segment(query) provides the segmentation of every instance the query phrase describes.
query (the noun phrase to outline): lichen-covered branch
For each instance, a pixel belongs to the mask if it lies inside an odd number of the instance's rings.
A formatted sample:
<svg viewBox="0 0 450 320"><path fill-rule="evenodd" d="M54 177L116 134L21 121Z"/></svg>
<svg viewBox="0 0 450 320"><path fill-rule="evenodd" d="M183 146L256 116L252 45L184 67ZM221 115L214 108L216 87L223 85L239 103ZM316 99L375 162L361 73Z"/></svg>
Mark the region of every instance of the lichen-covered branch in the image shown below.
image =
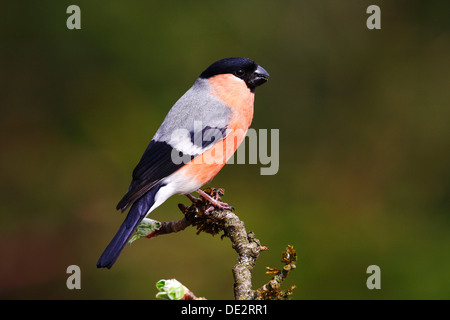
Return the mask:
<svg viewBox="0 0 450 320"><path fill-rule="evenodd" d="M237 216L232 213L227 213L228 217L224 230L226 236L230 238L233 248L238 254L238 263L234 266L232 270L235 282L234 285L234 293L235 299L242 300L253 300L254 296L254 292L252 290L252 272L261 251L261 246L259 240L255 238L253 233L247 233L244 224Z"/></svg>
<svg viewBox="0 0 450 320"><path fill-rule="evenodd" d="M176 221L165 222L161 224L160 228L145 236L149 238L180 231L191 225L197 228L197 234L204 232L214 235L223 232L222 238L227 237L231 240L232 246L238 255L238 261L232 270L234 278L234 293L235 299L240 300L269 299L282 299L288 296L292 292L293 288L283 292L272 289L278 289L280 285L291 269L295 268L296 255L292 248L283 255L286 264L282 271L272 268L268 268L269 272L276 274L273 280L258 290L252 290L252 272L261 251L268 249L261 245L259 241L252 232L247 233L244 223L231 209L225 209L214 206L204 197L195 198L191 196L192 205L188 206L179 204L180 209L184 215L183 219ZM215 200L220 201L224 193L223 189L217 189L209 188L204 190L205 193Z"/></svg>

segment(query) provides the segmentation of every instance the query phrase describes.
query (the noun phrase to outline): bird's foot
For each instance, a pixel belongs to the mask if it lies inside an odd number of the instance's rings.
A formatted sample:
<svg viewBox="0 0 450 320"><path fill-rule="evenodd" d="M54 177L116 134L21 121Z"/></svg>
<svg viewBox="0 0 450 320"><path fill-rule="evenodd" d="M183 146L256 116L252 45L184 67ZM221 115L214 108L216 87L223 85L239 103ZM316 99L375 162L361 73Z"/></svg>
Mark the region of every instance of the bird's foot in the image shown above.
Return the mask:
<svg viewBox="0 0 450 320"><path fill-rule="evenodd" d="M208 216L214 209L214 207L215 206L211 205L209 207L204 210L204 214Z"/></svg>
<svg viewBox="0 0 450 320"><path fill-rule="evenodd" d="M207 201L215 207L225 210L234 210L234 208L228 204L219 200L220 198L220 194L224 195L223 194L223 190L222 189L218 189L218 190L213 189L212 196L200 189L199 188L196 192ZM210 206L207 210L208 210L209 213L211 211Z"/></svg>

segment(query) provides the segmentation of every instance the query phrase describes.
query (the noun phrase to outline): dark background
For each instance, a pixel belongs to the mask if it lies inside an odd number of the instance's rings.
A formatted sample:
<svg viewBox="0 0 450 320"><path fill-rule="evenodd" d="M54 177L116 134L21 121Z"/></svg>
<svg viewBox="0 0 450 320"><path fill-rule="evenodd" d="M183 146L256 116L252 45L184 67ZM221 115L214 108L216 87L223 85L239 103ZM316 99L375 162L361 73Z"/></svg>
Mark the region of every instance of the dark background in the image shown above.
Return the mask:
<svg viewBox="0 0 450 320"><path fill-rule="evenodd" d="M212 61L231 56L244 56L255 60L270 72L271 80L257 91L253 129L280 129L280 166L277 175L261 177L259 165L227 165L211 184L226 189L225 200L235 207L239 216L269 250L261 254L253 275L254 289L266 282L265 266L280 267L281 251L291 243L300 255L296 270L290 275L285 286L296 284L293 299L450 299L450 58L450 5L448 1L159 1L11 1L3 4L0 22L0 99L1 153L0 298L19 299L154 299L158 279L176 278L199 295L212 299L233 299L231 270L237 259L228 239L195 234L195 229L150 240L141 240L127 247L112 270L96 269L96 261L124 218L114 208L127 189L133 169L170 107L192 84L195 79ZM174 196L150 216L161 221L181 219L178 202L189 203L186 197ZM381 7L381 30L366 29L366 8L373 3ZM381 267L381 290L366 289L366 267L375 264ZM73 264L81 267L81 290L66 289L66 268ZM67 8L71 4L80 5L82 30L66 29Z"/></svg>

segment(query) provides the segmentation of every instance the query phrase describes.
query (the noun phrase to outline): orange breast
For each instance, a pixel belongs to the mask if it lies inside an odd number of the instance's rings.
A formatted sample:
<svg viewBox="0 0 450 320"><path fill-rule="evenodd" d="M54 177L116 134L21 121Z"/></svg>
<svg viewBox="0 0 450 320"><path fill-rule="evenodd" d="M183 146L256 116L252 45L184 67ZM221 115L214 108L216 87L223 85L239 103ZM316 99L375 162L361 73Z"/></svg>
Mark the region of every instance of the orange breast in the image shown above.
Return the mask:
<svg viewBox="0 0 450 320"><path fill-rule="evenodd" d="M209 79L211 86L211 93L227 105L233 110L233 114L229 126L230 129L242 129L247 130L251 123L253 116L254 95L247 86L244 81L230 74L224 74L215 76Z"/></svg>
<svg viewBox="0 0 450 320"><path fill-rule="evenodd" d="M230 74L224 74L215 76L209 79L211 86L211 94L218 98L232 109L232 116L230 120L228 128L230 132L227 137L219 142L213 147L202 154L198 156L179 170L180 172L193 178L203 185L209 181L219 172L236 150L243 140L250 125L253 117L253 113L254 95L246 85L245 82Z"/></svg>

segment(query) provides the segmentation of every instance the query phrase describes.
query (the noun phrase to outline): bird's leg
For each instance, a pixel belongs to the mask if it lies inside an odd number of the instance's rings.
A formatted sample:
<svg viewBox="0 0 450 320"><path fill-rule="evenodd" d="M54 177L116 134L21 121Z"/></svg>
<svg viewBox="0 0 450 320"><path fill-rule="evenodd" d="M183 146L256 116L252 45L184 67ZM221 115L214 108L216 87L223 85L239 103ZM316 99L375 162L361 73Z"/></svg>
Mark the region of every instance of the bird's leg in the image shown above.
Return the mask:
<svg viewBox="0 0 450 320"><path fill-rule="evenodd" d="M187 195L186 193L186 195L192 203L196 203L199 199L188 193Z"/></svg>
<svg viewBox="0 0 450 320"><path fill-rule="evenodd" d="M201 189L198 189L196 192L200 194L202 197L213 205L221 209L233 210L234 208L226 203L223 202L213 198Z"/></svg>
<svg viewBox="0 0 450 320"><path fill-rule="evenodd" d="M202 201L198 198L197 198L190 194L186 194L186 195L191 201L194 204L200 201ZM209 215L210 212L214 210L214 206L212 205L211 205L206 209L204 210L204 214L207 215ZM216 201L218 196L219 195L216 195Z"/></svg>

